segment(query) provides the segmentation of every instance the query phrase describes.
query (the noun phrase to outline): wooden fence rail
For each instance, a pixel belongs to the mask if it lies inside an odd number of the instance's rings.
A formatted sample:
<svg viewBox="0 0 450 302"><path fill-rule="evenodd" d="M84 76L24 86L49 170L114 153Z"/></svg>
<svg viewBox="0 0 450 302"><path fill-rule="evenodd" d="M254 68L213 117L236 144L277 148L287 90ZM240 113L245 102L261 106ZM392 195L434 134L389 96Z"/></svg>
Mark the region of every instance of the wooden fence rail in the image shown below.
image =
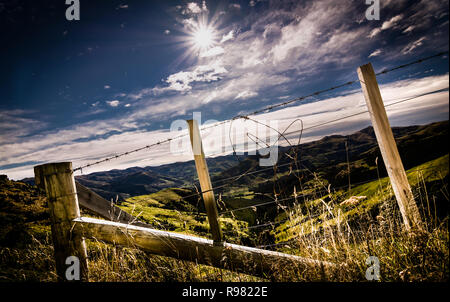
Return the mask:
<svg viewBox="0 0 450 302"><path fill-rule="evenodd" d="M99 216L109 220L123 223L141 226L145 227L149 225L141 221L136 217L130 214L116 206L112 202L108 201L89 189L77 182L75 182L78 197L79 205L84 208L91 211Z"/></svg>
<svg viewBox="0 0 450 302"><path fill-rule="evenodd" d="M80 280L89 281L87 252L84 238L90 238L118 245L139 248L156 255L165 256L245 273L263 277L268 276L278 269L282 269L285 265L291 267L295 266L300 268L315 267L326 269L335 265L328 262L323 262L287 254L221 242L215 241L193 236L153 229L133 216L127 213L75 181L73 175L70 162L40 165L35 167L35 181L37 186L45 190L48 198L52 225L52 235L55 254L56 268L59 281L66 281L67 261L68 257L75 256L80 259ZM98 215L110 221L85 217L81 217L79 207L80 205Z"/></svg>
<svg viewBox="0 0 450 302"><path fill-rule="evenodd" d="M88 238L94 238L109 243L135 247L157 255L166 256L212 266L250 274L257 276L266 277L278 270L284 270L285 266L291 267L296 266L302 269L309 267L322 267L327 268L332 267L333 263L318 261L296 256L277 252L231 244L225 242L221 245L214 244L213 240L204 239L199 237L147 228L120 223L90 218L81 217L74 220L74 232Z"/></svg>

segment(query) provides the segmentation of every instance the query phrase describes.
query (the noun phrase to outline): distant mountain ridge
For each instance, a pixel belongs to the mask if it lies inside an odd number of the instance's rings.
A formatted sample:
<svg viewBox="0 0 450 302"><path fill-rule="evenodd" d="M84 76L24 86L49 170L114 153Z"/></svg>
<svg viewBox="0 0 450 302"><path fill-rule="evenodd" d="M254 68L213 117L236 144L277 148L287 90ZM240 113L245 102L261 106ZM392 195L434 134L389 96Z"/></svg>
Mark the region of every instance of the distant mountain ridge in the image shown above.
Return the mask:
<svg viewBox="0 0 450 302"><path fill-rule="evenodd" d="M377 157L382 175L385 173L374 132L371 126L349 135L338 135L326 136L319 140L291 147L280 147L278 165L289 164L292 160L286 153L297 154L302 166L312 170L319 171L334 185L341 185L347 183L347 176L341 172L346 169L347 154L345 147L345 141L348 147L352 181L358 181L373 178L376 172L372 167ZM91 173L86 175L76 176L76 180L105 198L123 200L130 197L154 193L166 188L193 188L197 176L193 160L186 162L179 162L160 166L140 167L133 167L123 170L115 170ZM402 127L394 127L393 132L396 139L403 162L406 169L421 163L431 160L448 153L448 121L442 121L426 125ZM240 161L233 155L229 155L207 159L209 170L213 181L242 174L252 168L259 170L257 156L239 156ZM246 176L239 179L239 184L251 187L255 191L266 192L271 190L270 184L264 188L264 178L273 177L274 170L268 168L267 172L260 173L256 176ZM287 176L281 177L280 182L291 188L290 183L294 181L293 176ZM277 171L286 171L292 167L286 166ZM258 176L260 181L254 181Z"/></svg>
<svg viewBox="0 0 450 302"><path fill-rule="evenodd" d="M76 176L76 180L82 184L90 188L103 197L109 199L118 197L121 200L134 196L144 195L157 192L165 188L188 187L193 188L192 185L196 176L195 164L193 160L186 162L180 162L164 165L151 167L134 167L123 170L114 170L103 172L97 172L86 175ZM224 156L220 157L212 158L207 159L209 170L212 176L217 174L232 167L238 163L237 159L233 156Z"/></svg>

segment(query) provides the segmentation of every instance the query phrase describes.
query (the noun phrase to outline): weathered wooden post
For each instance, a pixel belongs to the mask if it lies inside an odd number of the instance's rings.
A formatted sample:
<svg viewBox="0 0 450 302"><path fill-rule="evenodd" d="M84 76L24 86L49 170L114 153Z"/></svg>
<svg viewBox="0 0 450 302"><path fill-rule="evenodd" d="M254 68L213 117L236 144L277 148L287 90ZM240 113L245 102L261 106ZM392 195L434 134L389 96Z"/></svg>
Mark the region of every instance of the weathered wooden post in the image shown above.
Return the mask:
<svg viewBox="0 0 450 302"><path fill-rule="evenodd" d="M188 120L189 129L191 144L194 155L195 164L201 188L205 206L212 235L213 240L215 244L222 244L223 240L223 236L218 219L218 213L209 173L203 149L201 137L197 120Z"/></svg>
<svg viewBox="0 0 450 302"><path fill-rule="evenodd" d="M364 95L370 114L371 119L381 153L391 182L392 187L398 203L406 228L407 229L414 227L420 227L421 223L421 218L410 187L397 147L388 119L374 71L372 65L369 63L359 67L357 71Z"/></svg>
<svg viewBox="0 0 450 302"><path fill-rule="evenodd" d="M57 275L59 281L66 281L72 277L67 277L66 272L70 265L77 263L71 262L70 256L76 256L79 261L79 276L81 281L88 281L88 271L86 246L83 238L78 234L71 231L74 224L73 219L80 217L80 213L75 183L72 168L72 163L68 162L61 163L54 163L36 166L34 168L36 185L45 190L48 200L49 207L52 225L51 226Z"/></svg>

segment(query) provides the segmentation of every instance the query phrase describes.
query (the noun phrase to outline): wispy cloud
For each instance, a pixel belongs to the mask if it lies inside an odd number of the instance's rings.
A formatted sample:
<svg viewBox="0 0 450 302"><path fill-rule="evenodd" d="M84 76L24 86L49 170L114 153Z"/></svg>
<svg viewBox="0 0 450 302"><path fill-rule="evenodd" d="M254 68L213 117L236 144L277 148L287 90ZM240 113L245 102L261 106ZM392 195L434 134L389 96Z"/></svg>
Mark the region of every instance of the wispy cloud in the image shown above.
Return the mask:
<svg viewBox="0 0 450 302"><path fill-rule="evenodd" d="M26 116L31 112L24 110L7 110L5 111L0 111L0 144L10 144L19 141L22 137L30 135L34 132L44 128L48 124ZM0 154L7 154L5 149L1 148Z"/></svg>
<svg viewBox="0 0 450 302"><path fill-rule="evenodd" d="M258 95L258 93L253 91L242 91L244 92L240 92L235 98L236 99L247 99Z"/></svg>
<svg viewBox="0 0 450 302"><path fill-rule="evenodd" d="M383 22L381 27L377 28L375 28L370 32L369 37L372 38L373 38L383 31L391 28L397 25L397 24L403 17L403 15L399 15L392 17L390 20Z"/></svg>
<svg viewBox="0 0 450 302"><path fill-rule="evenodd" d="M224 43L225 42L233 39L234 37L234 31L233 30L229 31L226 35L223 35L221 40L220 43Z"/></svg>
<svg viewBox="0 0 450 302"><path fill-rule="evenodd" d="M371 58L372 57L379 56L382 52L382 50L380 49L378 49L374 51L367 57Z"/></svg>
<svg viewBox="0 0 450 302"><path fill-rule="evenodd" d="M200 57L211 57L220 55L225 53L225 51L222 47L218 46L215 46L200 54Z"/></svg>
<svg viewBox="0 0 450 302"><path fill-rule="evenodd" d="M404 15L398 15L393 17L389 20L382 23L381 30L386 30L393 27L401 20L402 20L403 16Z"/></svg>
<svg viewBox="0 0 450 302"><path fill-rule="evenodd" d="M423 41L427 40L426 39L426 37L421 37L421 38L413 42L412 42L403 48L402 52L403 54L407 54L413 51L417 48L423 45Z"/></svg>
<svg viewBox="0 0 450 302"><path fill-rule="evenodd" d="M117 107L120 103L121 102L117 100L114 100L110 101L106 101L107 104L112 107Z"/></svg>
<svg viewBox="0 0 450 302"><path fill-rule="evenodd" d="M157 91L161 92L167 90L173 90L181 92L185 92L192 89L192 84L196 82L209 82L218 81L223 75L227 73L227 69L222 66L220 62L212 62L207 65L201 65L197 66L191 71L182 71L171 75L164 81L170 85ZM213 56L209 55L208 57Z"/></svg>
<svg viewBox="0 0 450 302"><path fill-rule="evenodd" d="M241 9L241 5L237 3L233 3L228 6L233 9L239 10Z"/></svg>

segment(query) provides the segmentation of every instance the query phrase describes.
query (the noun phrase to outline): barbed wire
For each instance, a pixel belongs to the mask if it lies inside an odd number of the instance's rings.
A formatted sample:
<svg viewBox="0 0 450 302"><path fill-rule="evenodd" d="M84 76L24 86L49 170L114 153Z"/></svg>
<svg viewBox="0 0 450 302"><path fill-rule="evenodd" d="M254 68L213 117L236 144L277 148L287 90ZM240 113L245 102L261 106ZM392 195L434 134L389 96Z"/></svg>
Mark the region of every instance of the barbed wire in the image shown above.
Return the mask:
<svg viewBox="0 0 450 302"><path fill-rule="evenodd" d="M302 96L292 99L288 101L264 107L264 108L242 115L235 116L230 119L201 128L203 131L210 128L225 124L237 119L247 118L251 116L278 108L313 97L348 86L352 85L359 82L359 80L355 80L337 85ZM170 138L132 150L115 155L90 163L78 167L72 170L73 172L96 165L134 153L147 149L185 137L189 134L185 133L176 137ZM388 69L387 69L375 74L378 75L387 74L387 73L421 63L428 60L439 57L449 53L448 50L427 57L421 58L412 62L404 64Z"/></svg>
<svg viewBox="0 0 450 302"><path fill-rule="evenodd" d="M309 194L300 194L296 196L291 197L257 204L227 211L226 212L222 212L219 214L225 214L231 212L252 208L256 208L260 206L263 206L271 204L275 204L280 202L299 198L313 195L317 195L321 192L331 194L335 193L339 190L347 187L347 185L332 188L333 192L323 190L318 192L314 192ZM257 229L263 227L270 226L274 226L282 224L290 220L290 218L289 218L276 222L271 222L242 228L236 229L240 231L247 229ZM443 166L440 165L433 166L425 167L423 168L410 170L410 172L416 172L428 170L438 168ZM371 180L363 181L355 183L352 183L352 185L357 186L373 182L379 181L381 179L373 179ZM303 218L307 218L312 219L323 215L323 213L319 213L312 215L303 215L302 219ZM303 222L300 222L290 226L295 227ZM227 233L231 233L236 230L230 231L225 232Z"/></svg>
<svg viewBox="0 0 450 302"><path fill-rule="evenodd" d="M362 147L371 145L374 147L378 146L376 142L368 142L370 143L366 143L355 146L348 149L350 151L356 150L362 148ZM260 173L271 170L275 170L273 166L270 167L261 169L247 173L245 176L247 176ZM222 179L214 180L213 179L212 184L219 183L236 177L238 176L231 176ZM340 152L345 152L342 150L343 151L337 150L336 150L324 153L320 153L320 156L324 156ZM281 164L276 166L278 170L279 167L280 168L293 165L292 161L287 163ZM303 157L312 156L307 154L306 155L302 155Z"/></svg>
<svg viewBox="0 0 450 302"><path fill-rule="evenodd" d="M413 65L418 64L431 59L443 56L447 54L448 55L449 54L449 50L445 51L443 51L433 55L427 57L421 58L411 62L404 64L391 68L382 70L382 71L375 74L376 76L381 75L397 70L408 67Z"/></svg>
<svg viewBox="0 0 450 302"><path fill-rule="evenodd" d="M368 113L369 113L369 110L365 110L356 113L325 122L308 127L305 128L301 130L296 130L285 134L288 135L293 134L303 130L308 130L326 125L333 123L363 114ZM449 86L445 88L439 89L430 92L422 93L422 94L406 98L400 100L392 103L387 104L383 107L389 107L395 105L412 100L431 94L437 93L449 90Z"/></svg>
<svg viewBox="0 0 450 302"><path fill-rule="evenodd" d="M74 172L79 170L82 171L82 169L86 168L102 163L106 162L113 159L116 159L123 156L138 152L142 150L149 149L153 147L173 141L183 137L187 135L182 135L172 138L170 138L148 145L130 151L124 152L120 154L114 155L85 165L77 167L78 168L73 169L73 173Z"/></svg>
<svg viewBox="0 0 450 302"><path fill-rule="evenodd" d="M299 194L299 195L281 199L277 199L270 201L260 203L243 207L225 211L218 213L221 215L229 213L243 210L253 208L255 208L266 205L278 203L284 201L300 198L320 194L320 192L326 193L330 191L323 189L320 191L316 191L306 194ZM361 181L363 182L354 183L354 185L359 185L372 182L378 180L376 179L371 179L373 180ZM332 189L334 190L338 190L347 187L347 185L343 186L340 186Z"/></svg>
<svg viewBox="0 0 450 302"><path fill-rule="evenodd" d="M336 119L317 124L312 126L286 133L283 135L288 135L322 126L346 119L369 112L370 111L366 110L353 114L349 115ZM398 104L416 99L423 96L436 93L445 91L449 89L449 87L444 88L436 90L429 92L424 93L410 97L402 99L398 101L385 105L385 107L389 107ZM347 149L350 150L358 149L364 146L369 145L374 145L376 148L376 142L370 142ZM247 173L245 174L250 175L274 169L273 167L270 167ZM215 180L211 183L216 183L225 181L240 176L234 176L228 177L223 179ZM340 151L333 151L319 154L322 156L339 152ZM293 164L291 162L285 164L277 165L278 168L291 165ZM245 176L244 174L240 177Z"/></svg>
<svg viewBox="0 0 450 302"><path fill-rule="evenodd" d="M180 198L182 200L187 198L196 196L200 197L201 194L219 189L228 186L245 176L252 175L274 169L273 167L269 167L255 171L251 171L251 168L246 172L239 175L230 177L213 182L214 183L226 181L232 179L232 181L219 186L214 187L208 190L203 191L199 192ZM283 201L287 199L281 200L276 200L265 202L258 204L230 210L219 213L224 214L241 210L252 208L254 208L265 205L274 204L280 201ZM434 93L437 91L432 91L434 92L429 92L419 95L386 105L386 107L397 104L403 102L409 101L428 94ZM372 145L376 146L376 143L372 142L350 148L348 150L360 149L362 147L366 145ZM285 166L292 165L292 161L288 163L280 165L278 165L277 169ZM376 179L372 180L358 183L354 183L353 185L358 185L363 184L369 182L376 181ZM340 151L333 151L320 155L332 154ZM351 115L346 117L340 118L341 119L349 118L355 115ZM236 198L236 196L227 196L227 198ZM334 188L336 190L347 186L345 186ZM438 91L442 91L449 88L448 88L437 90ZM302 195L299 197L306 197L306 195ZM311 128L317 126L317 125L310 127ZM255 195L251 194L247 196ZM300 130L303 131L304 129ZM361 113L356 114L362 114Z"/></svg>

